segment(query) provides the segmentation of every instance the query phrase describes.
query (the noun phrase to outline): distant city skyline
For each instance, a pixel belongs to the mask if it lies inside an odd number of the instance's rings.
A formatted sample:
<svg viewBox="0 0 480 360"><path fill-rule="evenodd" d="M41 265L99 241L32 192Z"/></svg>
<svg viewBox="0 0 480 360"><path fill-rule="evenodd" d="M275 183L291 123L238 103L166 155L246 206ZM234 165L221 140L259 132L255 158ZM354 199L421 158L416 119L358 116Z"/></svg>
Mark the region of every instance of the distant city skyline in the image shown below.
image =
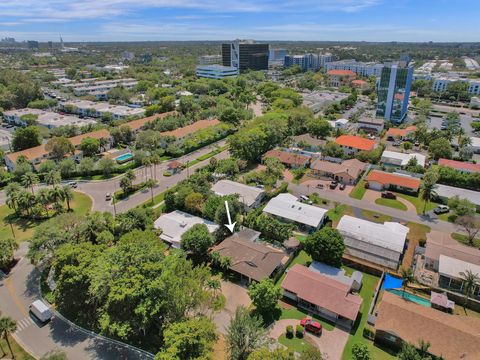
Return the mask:
<svg viewBox="0 0 480 360"><path fill-rule="evenodd" d="M480 2L475 0L459 0L455 1L437 0L285 0L204 1L184 0L169 1L163 0L22 0L1 0L0 5L0 38L13 37L17 40L59 41L60 32L65 42L80 41L203 40L225 40L239 38L253 38L259 40L351 41L475 42L480 40L480 28L477 23L480 12Z"/></svg>

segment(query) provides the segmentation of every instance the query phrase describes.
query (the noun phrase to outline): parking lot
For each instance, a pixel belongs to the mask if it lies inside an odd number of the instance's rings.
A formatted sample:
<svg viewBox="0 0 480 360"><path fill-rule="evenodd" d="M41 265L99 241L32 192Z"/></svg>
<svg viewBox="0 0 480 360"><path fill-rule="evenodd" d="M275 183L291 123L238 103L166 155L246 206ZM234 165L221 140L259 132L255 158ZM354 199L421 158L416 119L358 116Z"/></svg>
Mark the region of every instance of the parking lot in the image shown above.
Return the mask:
<svg viewBox="0 0 480 360"><path fill-rule="evenodd" d="M460 119L461 125L467 135L471 136L475 136L475 134L470 124L474 121L476 120L480 120L480 119L476 119L469 115L460 115ZM435 117L431 116L427 119L429 120L428 125L430 129L434 129L435 128L440 130L442 125L442 122L443 118L441 117Z"/></svg>

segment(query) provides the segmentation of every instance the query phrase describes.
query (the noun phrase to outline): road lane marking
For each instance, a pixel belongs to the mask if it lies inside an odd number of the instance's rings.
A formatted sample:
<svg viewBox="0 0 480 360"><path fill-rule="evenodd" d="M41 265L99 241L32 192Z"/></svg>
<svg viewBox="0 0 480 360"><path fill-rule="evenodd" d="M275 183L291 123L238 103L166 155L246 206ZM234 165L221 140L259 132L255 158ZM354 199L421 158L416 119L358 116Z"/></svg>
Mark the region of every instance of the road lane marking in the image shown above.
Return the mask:
<svg viewBox="0 0 480 360"><path fill-rule="evenodd" d="M14 332L17 333L18 333L25 329L34 323L31 319L30 317L22 319L18 321L17 322L17 330Z"/></svg>
<svg viewBox="0 0 480 360"><path fill-rule="evenodd" d="M29 317L29 313L28 311L17 296L15 292L15 290L11 282L11 277L8 277L5 281L5 283L7 290L10 295L10 296L17 307L25 317Z"/></svg>

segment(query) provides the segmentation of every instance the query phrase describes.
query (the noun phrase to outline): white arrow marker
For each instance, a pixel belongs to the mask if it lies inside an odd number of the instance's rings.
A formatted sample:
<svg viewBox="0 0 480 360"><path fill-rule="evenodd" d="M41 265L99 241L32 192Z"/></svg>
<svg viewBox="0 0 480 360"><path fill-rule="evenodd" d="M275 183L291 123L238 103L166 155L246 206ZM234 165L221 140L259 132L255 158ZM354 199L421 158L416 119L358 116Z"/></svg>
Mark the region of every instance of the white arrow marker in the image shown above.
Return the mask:
<svg viewBox="0 0 480 360"><path fill-rule="evenodd" d="M232 234L234 231L234 229L236 222L232 223L231 220L230 212L229 210L228 201L225 201L225 205L227 214L228 220L229 223L224 225L231 231Z"/></svg>

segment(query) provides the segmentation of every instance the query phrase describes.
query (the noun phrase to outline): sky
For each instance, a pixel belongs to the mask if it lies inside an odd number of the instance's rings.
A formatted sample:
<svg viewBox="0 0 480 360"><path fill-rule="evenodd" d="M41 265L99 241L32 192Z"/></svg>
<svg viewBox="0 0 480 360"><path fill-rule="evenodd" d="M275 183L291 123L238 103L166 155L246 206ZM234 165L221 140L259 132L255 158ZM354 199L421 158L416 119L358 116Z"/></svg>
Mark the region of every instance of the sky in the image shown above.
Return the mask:
<svg viewBox="0 0 480 360"><path fill-rule="evenodd" d="M0 38L11 37L21 40L58 41L60 33L65 42L74 41L229 40L234 39L329 41L391 41L480 42L480 0L202 0L0 0Z"/></svg>

